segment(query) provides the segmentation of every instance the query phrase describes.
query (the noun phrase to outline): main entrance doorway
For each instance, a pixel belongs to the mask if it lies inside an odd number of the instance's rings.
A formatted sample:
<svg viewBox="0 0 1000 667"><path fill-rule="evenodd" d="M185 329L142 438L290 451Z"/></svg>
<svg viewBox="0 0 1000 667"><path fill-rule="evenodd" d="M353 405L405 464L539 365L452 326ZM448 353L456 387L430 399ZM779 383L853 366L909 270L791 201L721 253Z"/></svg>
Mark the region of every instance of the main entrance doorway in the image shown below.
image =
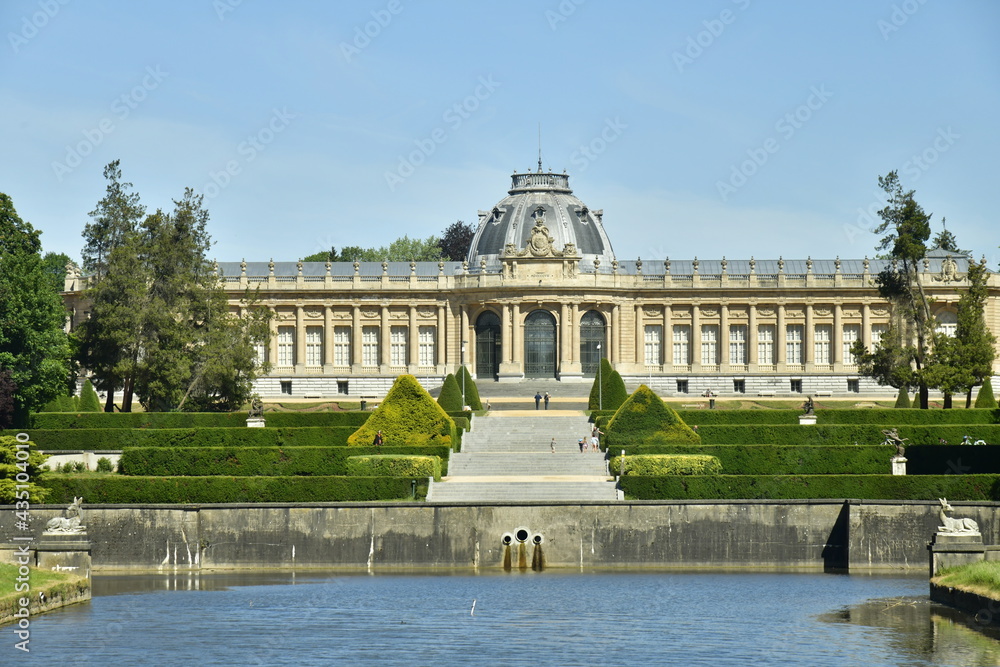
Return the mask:
<svg viewBox="0 0 1000 667"><path fill-rule="evenodd" d="M478 379L497 379L499 374L499 366L501 358L501 325L499 317L491 311L483 312L477 319L475 328L476 340L476 374Z"/></svg>
<svg viewBox="0 0 1000 667"><path fill-rule="evenodd" d="M604 317L598 312L592 310L587 312L582 316L580 326L580 356L582 371L585 376L596 376L601 357L607 355L606 336L606 325Z"/></svg>
<svg viewBox="0 0 1000 667"><path fill-rule="evenodd" d="M551 378L556 376L556 321L552 314L543 310L537 310L530 313L525 319L524 332L524 344L525 376L531 378Z"/></svg>

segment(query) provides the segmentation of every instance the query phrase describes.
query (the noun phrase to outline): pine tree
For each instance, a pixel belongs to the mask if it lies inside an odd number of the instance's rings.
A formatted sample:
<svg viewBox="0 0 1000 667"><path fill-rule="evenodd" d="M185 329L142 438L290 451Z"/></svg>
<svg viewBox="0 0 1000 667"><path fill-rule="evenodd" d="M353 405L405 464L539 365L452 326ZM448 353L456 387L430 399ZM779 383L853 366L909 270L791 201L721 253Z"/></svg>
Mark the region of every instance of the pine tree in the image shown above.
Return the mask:
<svg viewBox="0 0 1000 667"><path fill-rule="evenodd" d="M588 399L588 408L592 410L617 410L629 396L623 380L618 372L613 369L606 358L601 358L599 372L595 377Z"/></svg>
<svg viewBox="0 0 1000 667"><path fill-rule="evenodd" d="M902 408L907 409L911 407L910 398L906 387L900 387L897 398L893 408Z"/></svg>
<svg viewBox="0 0 1000 667"><path fill-rule="evenodd" d="M983 381L978 393L975 403L975 408L994 409L999 406L992 387L991 379L988 375Z"/></svg>
<svg viewBox="0 0 1000 667"><path fill-rule="evenodd" d="M448 374L445 379L440 392L437 402L446 412L458 412L463 409L462 400L461 389L457 380L453 374Z"/></svg>
<svg viewBox="0 0 1000 667"><path fill-rule="evenodd" d="M464 391L465 405L467 405L473 410L482 410L483 407L477 386L466 366L462 365L456 377L461 390L464 377Z"/></svg>
<svg viewBox="0 0 1000 667"><path fill-rule="evenodd" d="M90 380L87 379L82 388L80 394L79 408L80 412L101 412L100 400Z"/></svg>

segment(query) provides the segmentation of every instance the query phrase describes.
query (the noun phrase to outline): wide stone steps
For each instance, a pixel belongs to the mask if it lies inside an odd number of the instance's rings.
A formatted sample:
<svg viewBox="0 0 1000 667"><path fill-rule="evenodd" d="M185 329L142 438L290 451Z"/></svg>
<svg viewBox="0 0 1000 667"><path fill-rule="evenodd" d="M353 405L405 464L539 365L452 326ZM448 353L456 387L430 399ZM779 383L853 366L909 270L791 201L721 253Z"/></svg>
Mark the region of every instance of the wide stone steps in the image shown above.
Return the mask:
<svg viewBox="0 0 1000 667"><path fill-rule="evenodd" d="M606 464L603 456L593 452L579 453L577 448L577 453L524 453L513 455L509 453L461 453L452 455L448 467L449 477L462 476L531 476L576 475L602 476L606 475Z"/></svg>
<svg viewBox="0 0 1000 667"><path fill-rule="evenodd" d="M602 481L563 481L555 480L530 482L518 481L477 481L475 477L466 482L441 482L432 484L427 500L434 502L483 502L570 501L592 500L597 501L613 501L618 498L614 482Z"/></svg>

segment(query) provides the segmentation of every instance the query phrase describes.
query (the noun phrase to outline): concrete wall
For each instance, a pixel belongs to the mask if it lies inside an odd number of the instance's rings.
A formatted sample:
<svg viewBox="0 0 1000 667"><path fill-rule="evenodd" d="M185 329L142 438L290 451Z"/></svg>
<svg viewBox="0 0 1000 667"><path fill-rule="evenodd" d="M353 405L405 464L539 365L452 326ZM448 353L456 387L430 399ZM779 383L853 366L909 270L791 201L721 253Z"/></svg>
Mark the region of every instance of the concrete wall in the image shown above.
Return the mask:
<svg viewBox="0 0 1000 667"><path fill-rule="evenodd" d="M524 527L530 537L525 559L530 564L535 551L530 539L540 534L545 567L747 567L825 569L928 569L928 544L938 524L938 502L809 500L805 501L646 501L568 504L544 503L480 505L435 503L210 505L84 506L83 517L92 544L93 570L183 568L337 567L356 568L403 567L468 567L501 568L505 559L502 537ZM986 544L996 544L1000 535L1000 503L956 504L955 516L976 518ZM61 507L32 508L32 525L40 532L49 518L61 515ZM519 562L516 541L511 561Z"/></svg>

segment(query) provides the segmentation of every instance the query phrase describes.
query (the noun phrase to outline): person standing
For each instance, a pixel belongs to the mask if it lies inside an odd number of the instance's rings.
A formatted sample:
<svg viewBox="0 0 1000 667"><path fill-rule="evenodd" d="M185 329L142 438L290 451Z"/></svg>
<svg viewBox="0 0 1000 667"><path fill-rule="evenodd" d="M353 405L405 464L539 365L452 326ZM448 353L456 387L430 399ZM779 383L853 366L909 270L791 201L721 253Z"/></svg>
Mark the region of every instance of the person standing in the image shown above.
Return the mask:
<svg viewBox="0 0 1000 667"><path fill-rule="evenodd" d="M585 439L581 437L578 441L578 442L580 453L584 452L585 443Z"/></svg>
<svg viewBox="0 0 1000 667"><path fill-rule="evenodd" d="M542 397L540 393L536 391L536 395L534 397L536 410L539 410Z"/></svg>
<svg viewBox="0 0 1000 667"><path fill-rule="evenodd" d="M549 405L550 397L550 395L547 391L544 395L544 402L545 410L547 410Z"/></svg>
<svg viewBox="0 0 1000 667"><path fill-rule="evenodd" d="M552 438L550 443L550 447L551 453L555 453L556 439Z"/></svg>
<svg viewBox="0 0 1000 667"><path fill-rule="evenodd" d="M383 440L382 431L378 430L373 440L373 446L379 447L383 444Z"/></svg>

